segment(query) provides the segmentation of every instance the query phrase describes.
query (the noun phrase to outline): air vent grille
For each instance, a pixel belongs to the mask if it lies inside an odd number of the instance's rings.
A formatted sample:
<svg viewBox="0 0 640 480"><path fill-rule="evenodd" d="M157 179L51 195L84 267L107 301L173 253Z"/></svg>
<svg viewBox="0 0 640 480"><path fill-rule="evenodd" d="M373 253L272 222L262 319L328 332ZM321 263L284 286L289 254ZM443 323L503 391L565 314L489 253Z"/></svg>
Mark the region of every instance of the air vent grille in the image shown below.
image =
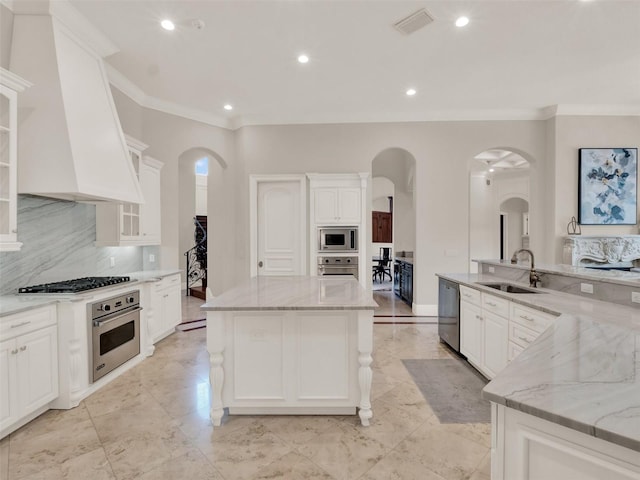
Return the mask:
<svg viewBox="0 0 640 480"><path fill-rule="evenodd" d="M421 9L394 24L394 27L401 32L408 35L416 31L434 21L434 19L430 15L425 9Z"/></svg>

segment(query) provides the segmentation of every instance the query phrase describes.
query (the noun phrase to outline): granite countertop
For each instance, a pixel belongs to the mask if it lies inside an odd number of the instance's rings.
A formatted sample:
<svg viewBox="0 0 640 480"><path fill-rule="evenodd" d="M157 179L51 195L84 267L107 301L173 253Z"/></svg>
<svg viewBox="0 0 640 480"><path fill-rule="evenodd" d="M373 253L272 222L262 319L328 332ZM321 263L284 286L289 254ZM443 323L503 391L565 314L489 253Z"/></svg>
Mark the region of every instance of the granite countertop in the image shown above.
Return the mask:
<svg viewBox="0 0 640 480"><path fill-rule="evenodd" d="M595 280L608 283L640 287L640 272L632 272L616 270L611 270L593 269L565 264L553 265L540 265L536 264L535 270L540 273L552 273L574 277L589 280ZM472 260L480 264L493 265L526 270L530 270L530 264L511 264L509 260L493 260Z"/></svg>
<svg viewBox="0 0 640 480"><path fill-rule="evenodd" d="M606 323L585 315L562 315L534 342L517 357L486 386L482 393L483 398L631 449L640 452L640 359L640 329L637 325L625 327Z"/></svg>
<svg viewBox="0 0 640 480"><path fill-rule="evenodd" d="M167 270L141 271L124 274L132 279L130 282L115 284L98 289L88 290L76 293L26 294L22 294L4 295L0 296L0 317L13 314L18 313L42 306L58 302L87 302L91 300L98 294L126 287L132 287L140 283L151 282L157 281L163 277L179 273L181 271L177 269L171 269Z"/></svg>
<svg viewBox="0 0 640 480"><path fill-rule="evenodd" d="M202 306L202 310L219 311L300 310L372 310L378 306L372 298L371 292L364 289L354 277L285 276L256 276L225 292Z"/></svg>
<svg viewBox="0 0 640 480"><path fill-rule="evenodd" d="M438 274L438 276L508 300L560 316L541 335L490 382L483 391L483 398L640 452L640 375L640 364L636 359L640 358L640 309L594 300L543 288L538 289L539 294L516 294L504 292L481 285L476 282L498 282L519 283L491 274Z"/></svg>

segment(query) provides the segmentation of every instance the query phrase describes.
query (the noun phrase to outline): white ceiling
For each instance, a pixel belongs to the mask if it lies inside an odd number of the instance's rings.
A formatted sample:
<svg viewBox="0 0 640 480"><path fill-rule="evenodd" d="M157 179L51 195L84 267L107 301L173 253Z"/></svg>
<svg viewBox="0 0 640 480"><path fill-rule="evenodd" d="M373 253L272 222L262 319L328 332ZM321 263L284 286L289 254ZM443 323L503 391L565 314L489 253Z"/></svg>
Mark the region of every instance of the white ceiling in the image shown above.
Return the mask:
<svg viewBox="0 0 640 480"><path fill-rule="evenodd" d="M214 0L145 1L141 0L70 0L73 5L120 48L106 61L133 84L121 79L114 84L137 92L147 105L229 127L254 124L487 119L545 118L556 104L559 112L640 114L640 0L491 1L319 0L276 1ZM395 22L423 7L436 21L407 37L393 28ZM179 24L174 32L162 31L158 22L168 16ZM466 28L456 28L453 23L460 14L472 19ZM303 51L311 58L307 65L297 64L296 57ZM205 28L198 30L189 25L192 19L204 20ZM409 86L419 91L413 98L404 94ZM230 113L222 109L225 102L235 105Z"/></svg>

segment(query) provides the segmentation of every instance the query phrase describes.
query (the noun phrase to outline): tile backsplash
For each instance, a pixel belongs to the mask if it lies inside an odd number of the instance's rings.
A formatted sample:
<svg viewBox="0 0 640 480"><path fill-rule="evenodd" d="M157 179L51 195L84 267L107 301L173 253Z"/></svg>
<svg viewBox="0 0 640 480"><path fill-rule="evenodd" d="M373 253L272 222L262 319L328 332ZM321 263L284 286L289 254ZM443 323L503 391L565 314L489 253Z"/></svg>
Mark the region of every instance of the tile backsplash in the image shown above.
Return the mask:
<svg viewBox="0 0 640 480"><path fill-rule="evenodd" d="M144 270L143 254L154 253L159 259L159 247L96 247L94 243L96 238L96 220L95 205L73 202L28 195L18 195L18 240L24 244L19 252L0 252L0 294L10 294L15 292L18 287L88 276L100 276L123 275L129 272ZM111 267L112 257L116 265Z"/></svg>

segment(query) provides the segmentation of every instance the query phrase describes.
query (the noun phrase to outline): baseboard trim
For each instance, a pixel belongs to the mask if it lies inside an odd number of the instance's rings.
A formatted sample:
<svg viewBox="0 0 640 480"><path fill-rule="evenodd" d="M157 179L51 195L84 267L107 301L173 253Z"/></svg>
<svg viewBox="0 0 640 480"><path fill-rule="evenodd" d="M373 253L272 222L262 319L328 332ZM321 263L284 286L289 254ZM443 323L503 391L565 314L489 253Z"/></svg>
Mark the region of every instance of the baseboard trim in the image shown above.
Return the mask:
<svg viewBox="0 0 640 480"><path fill-rule="evenodd" d="M438 304L433 305L429 304L420 304L412 303L412 309L413 313L417 316L436 317L438 316Z"/></svg>

